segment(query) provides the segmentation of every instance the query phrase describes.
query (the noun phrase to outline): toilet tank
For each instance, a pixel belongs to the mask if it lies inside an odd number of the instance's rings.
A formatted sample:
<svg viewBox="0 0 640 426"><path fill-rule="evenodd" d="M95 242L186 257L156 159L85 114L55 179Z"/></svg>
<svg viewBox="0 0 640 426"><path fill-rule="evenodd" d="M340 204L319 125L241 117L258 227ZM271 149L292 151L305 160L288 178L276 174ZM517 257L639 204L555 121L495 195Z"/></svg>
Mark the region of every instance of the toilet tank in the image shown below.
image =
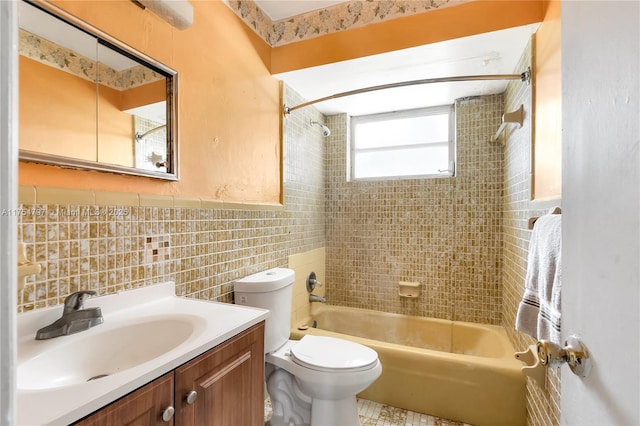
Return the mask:
<svg viewBox="0 0 640 426"><path fill-rule="evenodd" d="M295 278L295 271L285 268L274 268L245 277L234 282L235 304L256 307L270 310L270 314L266 321L265 328L265 353L271 353L280 347L289 339L290 331L292 296L293 285Z"/></svg>

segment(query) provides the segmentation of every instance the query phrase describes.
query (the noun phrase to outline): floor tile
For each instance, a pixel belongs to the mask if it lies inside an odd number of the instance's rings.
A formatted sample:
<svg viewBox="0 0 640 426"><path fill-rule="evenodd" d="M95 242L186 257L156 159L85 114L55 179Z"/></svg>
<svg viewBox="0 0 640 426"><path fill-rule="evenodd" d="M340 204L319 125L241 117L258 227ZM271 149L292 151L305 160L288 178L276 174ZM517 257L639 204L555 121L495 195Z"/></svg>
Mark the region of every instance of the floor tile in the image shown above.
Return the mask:
<svg viewBox="0 0 640 426"><path fill-rule="evenodd" d="M473 426L468 424L436 417L382 404L372 401L362 399L358 399L357 403L361 426ZM268 398L265 405L265 425L271 417L271 405Z"/></svg>

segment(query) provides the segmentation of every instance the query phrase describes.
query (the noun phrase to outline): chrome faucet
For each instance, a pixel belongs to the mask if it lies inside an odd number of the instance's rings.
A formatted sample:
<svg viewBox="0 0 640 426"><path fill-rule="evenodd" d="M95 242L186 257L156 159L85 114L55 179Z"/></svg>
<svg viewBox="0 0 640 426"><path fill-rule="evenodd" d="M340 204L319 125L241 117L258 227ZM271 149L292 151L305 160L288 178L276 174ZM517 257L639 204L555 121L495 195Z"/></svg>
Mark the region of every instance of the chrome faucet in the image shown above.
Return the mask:
<svg viewBox="0 0 640 426"><path fill-rule="evenodd" d="M62 317L55 321L53 323L38 330L36 334L36 340L43 340L71 334L87 330L92 327L103 323L104 320L99 307L90 308L84 309L84 300L86 297L96 295L96 291L83 290L71 294L65 299Z"/></svg>
<svg viewBox="0 0 640 426"><path fill-rule="evenodd" d="M313 294L309 294L309 302L317 302L326 303L326 301L325 297L319 296Z"/></svg>

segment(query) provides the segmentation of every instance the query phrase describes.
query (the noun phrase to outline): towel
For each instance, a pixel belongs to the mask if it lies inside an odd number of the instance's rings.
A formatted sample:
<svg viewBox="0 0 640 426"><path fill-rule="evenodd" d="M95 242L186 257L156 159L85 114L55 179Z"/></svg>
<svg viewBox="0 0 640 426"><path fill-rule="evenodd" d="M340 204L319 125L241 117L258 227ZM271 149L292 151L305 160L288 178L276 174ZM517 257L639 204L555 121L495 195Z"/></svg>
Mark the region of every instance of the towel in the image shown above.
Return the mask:
<svg viewBox="0 0 640 426"><path fill-rule="evenodd" d="M525 282L525 290L517 311L515 328L530 335L539 340L547 340L560 344L560 337L561 317L560 313L561 289L561 214L548 214L539 218L535 223L529 246L528 264Z"/></svg>

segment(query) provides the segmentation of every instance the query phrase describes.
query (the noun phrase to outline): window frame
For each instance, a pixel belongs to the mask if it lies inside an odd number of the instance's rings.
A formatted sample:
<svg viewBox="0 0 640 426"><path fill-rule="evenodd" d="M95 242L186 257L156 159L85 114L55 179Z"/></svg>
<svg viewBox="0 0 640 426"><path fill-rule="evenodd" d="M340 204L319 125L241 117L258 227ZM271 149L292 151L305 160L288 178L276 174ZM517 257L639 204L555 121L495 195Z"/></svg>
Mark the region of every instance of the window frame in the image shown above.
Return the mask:
<svg viewBox="0 0 640 426"><path fill-rule="evenodd" d="M456 159L455 104L443 105L371 114L350 117L350 134L348 140L348 151L349 155L347 165L348 181L356 182L363 181L402 180L415 179L424 179L454 177L456 169ZM449 140L445 142L399 145L400 146L374 148L356 149L355 144L356 130L357 124L383 121L387 121L391 119L401 119L443 114L447 113L449 118L448 122ZM437 173L414 175L380 176L376 176L361 178L356 178L354 174L356 165L355 157L358 152L368 152L398 150L437 145L443 144L448 144L448 167Z"/></svg>

